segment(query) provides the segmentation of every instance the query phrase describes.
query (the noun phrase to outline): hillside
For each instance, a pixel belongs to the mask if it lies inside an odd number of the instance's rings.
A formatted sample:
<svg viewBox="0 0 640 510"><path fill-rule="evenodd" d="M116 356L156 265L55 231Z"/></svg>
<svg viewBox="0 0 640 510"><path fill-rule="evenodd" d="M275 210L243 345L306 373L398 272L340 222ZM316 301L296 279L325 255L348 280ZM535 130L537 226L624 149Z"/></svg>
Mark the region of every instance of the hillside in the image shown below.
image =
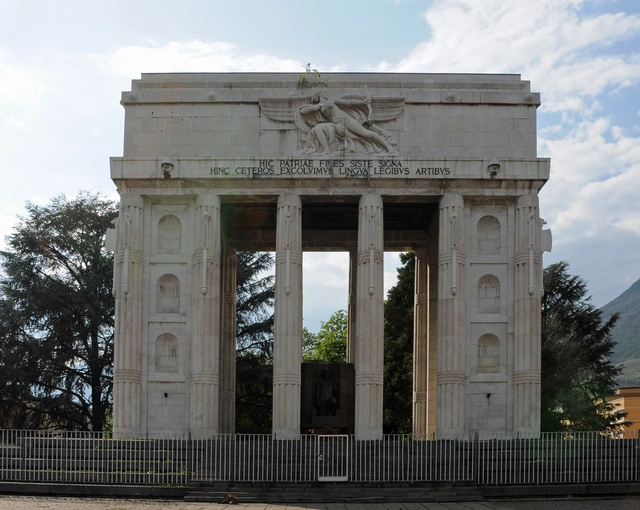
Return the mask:
<svg viewBox="0 0 640 510"><path fill-rule="evenodd" d="M622 372L618 378L617 377L617 382L620 387L625 387L640 386L640 358L633 358L625 361L621 364Z"/></svg>
<svg viewBox="0 0 640 510"><path fill-rule="evenodd" d="M640 358L640 280L638 280L628 289L612 301L607 304L602 308L603 318L605 320L617 311L621 315L613 331L613 336L617 343L612 360L615 364L631 359Z"/></svg>

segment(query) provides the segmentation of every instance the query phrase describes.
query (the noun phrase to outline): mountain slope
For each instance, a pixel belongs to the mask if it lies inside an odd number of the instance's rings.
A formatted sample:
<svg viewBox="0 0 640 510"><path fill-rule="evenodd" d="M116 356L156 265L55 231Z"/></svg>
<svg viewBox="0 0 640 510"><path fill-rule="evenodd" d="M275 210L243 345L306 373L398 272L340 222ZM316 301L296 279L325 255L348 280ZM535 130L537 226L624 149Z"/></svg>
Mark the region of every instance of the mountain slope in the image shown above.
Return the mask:
<svg viewBox="0 0 640 510"><path fill-rule="evenodd" d="M640 358L640 280L638 280L628 289L616 298L602 308L603 315L603 320L607 320L612 314L618 312L620 317L612 333L613 337L617 342L612 359L615 364L631 359Z"/></svg>

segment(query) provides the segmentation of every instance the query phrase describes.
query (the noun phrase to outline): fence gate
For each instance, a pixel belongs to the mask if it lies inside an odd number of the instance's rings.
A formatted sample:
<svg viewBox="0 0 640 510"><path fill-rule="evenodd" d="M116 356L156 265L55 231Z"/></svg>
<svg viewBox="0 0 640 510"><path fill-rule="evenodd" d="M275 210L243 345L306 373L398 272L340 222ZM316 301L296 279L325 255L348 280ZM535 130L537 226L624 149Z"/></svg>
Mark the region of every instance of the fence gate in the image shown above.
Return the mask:
<svg viewBox="0 0 640 510"><path fill-rule="evenodd" d="M349 435L318 435L317 461L318 465L318 481L323 482L331 482L348 481L349 477Z"/></svg>

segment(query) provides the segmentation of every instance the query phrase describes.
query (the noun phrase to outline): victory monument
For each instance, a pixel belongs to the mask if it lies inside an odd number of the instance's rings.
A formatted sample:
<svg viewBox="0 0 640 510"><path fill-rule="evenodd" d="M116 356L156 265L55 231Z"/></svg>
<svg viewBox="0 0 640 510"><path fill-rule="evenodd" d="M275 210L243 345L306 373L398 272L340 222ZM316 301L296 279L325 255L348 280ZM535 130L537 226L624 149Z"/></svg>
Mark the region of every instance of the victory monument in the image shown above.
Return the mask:
<svg viewBox="0 0 640 510"><path fill-rule="evenodd" d="M538 193L549 177L549 160L536 157L536 110L541 100L518 75L412 74L325 74L326 86L299 89L298 74L237 74L143 74L121 98L125 111L124 154L111 160L111 176L121 196L115 250L116 326L114 376L114 433L121 436L188 433L204 436L234 433L235 379L235 275L237 251L275 251L276 275L273 386L273 431L277 440L301 436L302 260L304 251L346 251L350 256L348 361L355 366L354 422L356 439L382 438L383 344L383 252L414 250L416 257L414 346L413 433L464 438L477 433L503 435L537 434L540 427L540 302L542 291L542 253L551 248L551 236L539 214Z"/></svg>

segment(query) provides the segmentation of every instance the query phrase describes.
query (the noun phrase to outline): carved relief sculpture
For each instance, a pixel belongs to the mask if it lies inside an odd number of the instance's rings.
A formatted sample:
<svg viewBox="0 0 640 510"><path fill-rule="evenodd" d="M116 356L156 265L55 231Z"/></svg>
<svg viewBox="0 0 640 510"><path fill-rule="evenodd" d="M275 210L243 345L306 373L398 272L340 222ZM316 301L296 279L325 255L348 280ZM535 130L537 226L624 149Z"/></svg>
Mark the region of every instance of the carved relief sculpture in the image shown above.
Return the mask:
<svg viewBox="0 0 640 510"><path fill-rule="evenodd" d="M388 132L375 125L372 107L372 98L348 95L335 100L329 99L324 92L320 92L311 97L311 104L299 107L295 113L295 124L308 135L305 148L299 151L297 155L302 156L316 155L327 156L345 152L352 153L391 155L398 155L397 144L390 143L392 138Z"/></svg>
<svg viewBox="0 0 640 510"><path fill-rule="evenodd" d="M478 312L482 314L496 314L500 313L500 282L498 278L493 275L483 275L478 282Z"/></svg>
<svg viewBox="0 0 640 510"><path fill-rule="evenodd" d="M480 374L496 374L500 372L500 340L494 335L489 333L481 336L478 341L478 350L477 373Z"/></svg>
<svg viewBox="0 0 640 510"><path fill-rule="evenodd" d="M173 334L167 333L163 333L156 339L156 359L155 368L157 373L178 373L179 369L179 352L178 339Z"/></svg>
<svg viewBox="0 0 640 510"><path fill-rule="evenodd" d="M158 279L157 286L156 313L180 313L180 283L177 277L171 274L165 274Z"/></svg>
<svg viewBox="0 0 640 510"><path fill-rule="evenodd" d="M331 99L322 91L304 99L306 103L301 105L298 101L282 98L260 99L260 106L267 117L282 122L289 122L293 119L296 125L305 137L304 146L293 153L293 157L307 157L311 156L334 157L378 155L379 156L399 156L397 144L390 133L376 124L395 119L404 107L404 98L399 97L387 98L373 98L356 94L346 94L337 99Z"/></svg>

